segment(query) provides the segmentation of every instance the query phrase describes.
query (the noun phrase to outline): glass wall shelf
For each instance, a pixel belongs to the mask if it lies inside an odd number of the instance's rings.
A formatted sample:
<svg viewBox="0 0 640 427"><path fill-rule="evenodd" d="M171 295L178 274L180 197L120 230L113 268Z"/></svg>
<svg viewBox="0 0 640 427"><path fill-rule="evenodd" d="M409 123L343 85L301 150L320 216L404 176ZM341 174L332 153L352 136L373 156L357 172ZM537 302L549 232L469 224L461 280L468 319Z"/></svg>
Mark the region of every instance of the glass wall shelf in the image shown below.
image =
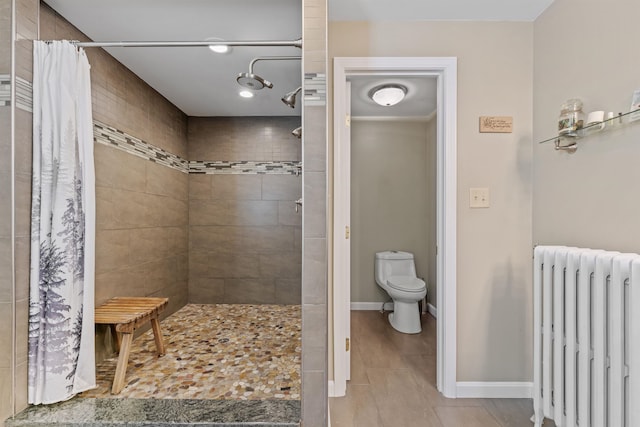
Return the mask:
<svg viewBox="0 0 640 427"><path fill-rule="evenodd" d="M598 134L605 130L616 129L623 125L631 123L635 121L640 121L640 108L626 113L618 113L618 115L612 118L607 119L601 122L592 123L579 129L576 136L572 136L560 135L540 141L540 144L551 142L555 142L555 150L563 150L572 153L577 150L577 141L583 138L591 135ZM631 117L635 112L638 117Z"/></svg>

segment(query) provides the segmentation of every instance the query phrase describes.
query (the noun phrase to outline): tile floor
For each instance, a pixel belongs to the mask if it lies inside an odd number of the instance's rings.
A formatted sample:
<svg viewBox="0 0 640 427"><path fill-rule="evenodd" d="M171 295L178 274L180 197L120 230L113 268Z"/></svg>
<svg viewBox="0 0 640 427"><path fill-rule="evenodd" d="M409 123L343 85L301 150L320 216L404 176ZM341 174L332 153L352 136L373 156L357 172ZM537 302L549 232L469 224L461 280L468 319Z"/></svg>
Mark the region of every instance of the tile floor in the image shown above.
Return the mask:
<svg viewBox="0 0 640 427"><path fill-rule="evenodd" d="M332 427L461 427L531 427L532 404L530 399L448 399L439 394L436 388L436 321L429 315L423 315L423 333L414 335L401 334L392 329L384 315L377 311L353 311L351 315L352 338L351 363L351 380L348 384L346 397L330 398L330 414ZM552 427L553 423L546 423L544 427Z"/></svg>
<svg viewBox="0 0 640 427"><path fill-rule="evenodd" d="M81 394L85 398L223 399L255 400L276 399L300 400L301 314L300 305L259 305L217 304L205 305L189 304L160 323L166 347L166 355L157 358L153 335L151 330L134 339L127 370L126 385L120 394L111 396L110 391L117 359L110 359L98 365L97 372L98 388Z"/></svg>

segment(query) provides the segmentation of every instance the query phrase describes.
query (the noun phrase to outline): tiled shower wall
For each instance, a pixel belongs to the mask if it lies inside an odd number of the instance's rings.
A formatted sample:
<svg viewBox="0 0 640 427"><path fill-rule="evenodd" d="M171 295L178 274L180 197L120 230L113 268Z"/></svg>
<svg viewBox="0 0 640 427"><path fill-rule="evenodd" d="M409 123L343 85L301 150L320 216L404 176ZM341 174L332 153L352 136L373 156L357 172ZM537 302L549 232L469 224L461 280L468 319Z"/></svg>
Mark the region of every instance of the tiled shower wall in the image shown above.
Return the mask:
<svg viewBox="0 0 640 427"><path fill-rule="evenodd" d="M2 264L0 271L0 324L4 325L0 332L0 419L26 406L27 335L29 259L32 116L28 102L2 102L0 117L2 123L0 141L0 202L2 206L0 216L0 256ZM0 71L13 90L19 85L28 85L32 78L32 40L38 36L37 18L38 14L38 0L16 0L8 3L3 0L1 16L2 22ZM13 5L16 18L13 34L10 18ZM14 63L7 61L12 50ZM12 127L14 132L12 136L9 132Z"/></svg>
<svg viewBox="0 0 640 427"><path fill-rule="evenodd" d="M305 100L303 114L303 154L304 176L303 196L304 204L302 319L302 419L305 427L327 427L328 365L328 301L327 273L328 269L327 248L328 244L327 225L327 194L332 192L327 189L327 107L326 103L327 43L327 0L303 0L303 63Z"/></svg>
<svg viewBox="0 0 640 427"><path fill-rule="evenodd" d="M15 361L12 334L14 327L13 309L14 305L13 284L12 229L12 196L11 192L13 171L11 161L12 152L11 123L11 107L7 91L1 91L3 97L0 103L0 322L3 326L0 330L0 421L12 414L13 406L12 374ZM1 88L7 88L11 78L11 25L12 5L10 0L0 0L0 76L4 76Z"/></svg>
<svg viewBox="0 0 640 427"><path fill-rule="evenodd" d="M210 168L201 173L190 173L189 178L189 248L189 301L195 303L301 304L301 235L302 213L295 210L295 201L302 196L302 177L288 170L271 169L265 173L230 173L228 168L215 170ZM282 161L299 161L301 157L301 142L290 132L300 125L300 117L232 117L202 118L190 117L188 129L189 159L208 160L222 159L232 161L250 160L267 162Z"/></svg>
<svg viewBox="0 0 640 427"><path fill-rule="evenodd" d="M187 303L188 230L188 174L103 144L95 144L96 194L96 305L114 296L169 296L169 306L164 315L174 312ZM98 121L186 159L187 119L183 113L102 49L88 48L86 52L91 66L91 79L93 118ZM87 40L85 36L48 6L42 3L40 11L40 38L44 40L62 39ZM98 361L108 352L99 330L96 350Z"/></svg>

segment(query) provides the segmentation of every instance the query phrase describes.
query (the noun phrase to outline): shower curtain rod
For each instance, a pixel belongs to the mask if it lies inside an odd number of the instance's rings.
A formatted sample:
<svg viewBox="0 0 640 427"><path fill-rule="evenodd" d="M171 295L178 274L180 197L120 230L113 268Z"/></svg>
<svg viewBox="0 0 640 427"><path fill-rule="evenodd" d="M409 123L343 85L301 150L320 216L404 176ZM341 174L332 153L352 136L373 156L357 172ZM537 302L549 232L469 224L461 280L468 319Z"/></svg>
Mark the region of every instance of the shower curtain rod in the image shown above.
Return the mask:
<svg viewBox="0 0 640 427"><path fill-rule="evenodd" d="M284 40L262 41L172 41L121 41L99 42L88 42L72 41L72 44L79 47L188 47L211 46L223 45L226 46L255 46L278 47L286 47L290 46L300 48L302 48L302 39L288 41Z"/></svg>

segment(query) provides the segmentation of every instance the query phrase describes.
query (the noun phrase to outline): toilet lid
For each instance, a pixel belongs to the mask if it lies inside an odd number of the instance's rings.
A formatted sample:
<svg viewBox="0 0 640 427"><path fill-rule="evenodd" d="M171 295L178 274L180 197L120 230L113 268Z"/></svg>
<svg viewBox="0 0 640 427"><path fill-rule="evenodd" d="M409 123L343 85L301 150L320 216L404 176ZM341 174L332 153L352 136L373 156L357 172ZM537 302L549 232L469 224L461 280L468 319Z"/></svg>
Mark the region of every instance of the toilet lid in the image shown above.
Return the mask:
<svg viewBox="0 0 640 427"><path fill-rule="evenodd" d="M423 291L427 287L424 281L418 278L409 276L392 276L387 280L387 284L392 288L403 291L415 292L419 292Z"/></svg>

